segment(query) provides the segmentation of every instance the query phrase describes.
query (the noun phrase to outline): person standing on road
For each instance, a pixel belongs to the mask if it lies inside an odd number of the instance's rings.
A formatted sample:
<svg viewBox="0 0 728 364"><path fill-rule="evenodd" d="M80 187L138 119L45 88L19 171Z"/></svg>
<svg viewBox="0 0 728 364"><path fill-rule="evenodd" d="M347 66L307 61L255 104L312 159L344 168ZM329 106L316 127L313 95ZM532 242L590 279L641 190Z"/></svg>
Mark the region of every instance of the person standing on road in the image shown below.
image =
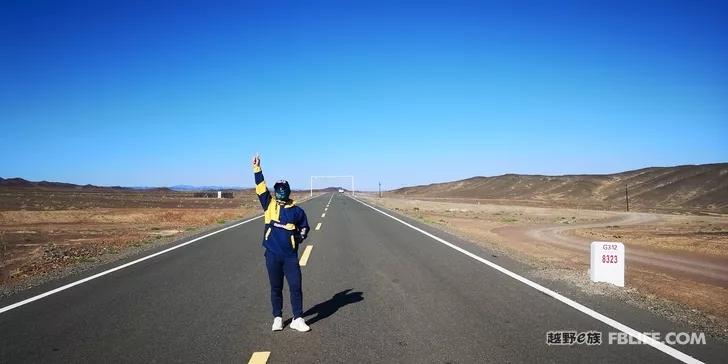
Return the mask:
<svg viewBox="0 0 728 364"><path fill-rule="evenodd" d="M282 311L283 301L282 293L284 276L287 281L289 287L293 318L290 328L303 332L311 330L303 318L302 279L298 258L298 247L305 240L310 229L305 212L290 199L291 190L288 182L282 179L274 184L275 200L273 200L264 179L260 163L260 157L256 154L253 158L252 162L256 186L256 193L265 212L264 216L265 226L263 241L265 252L266 265L270 283L272 311L274 318L272 330L279 331L283 329Z"/></svg>

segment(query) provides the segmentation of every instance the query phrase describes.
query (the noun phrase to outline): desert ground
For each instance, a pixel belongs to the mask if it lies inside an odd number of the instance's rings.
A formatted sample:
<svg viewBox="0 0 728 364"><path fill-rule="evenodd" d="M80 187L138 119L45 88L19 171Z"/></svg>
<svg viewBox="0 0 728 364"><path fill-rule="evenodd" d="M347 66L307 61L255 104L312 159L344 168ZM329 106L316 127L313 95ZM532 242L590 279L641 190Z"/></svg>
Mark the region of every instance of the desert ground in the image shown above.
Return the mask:
<svg viewBox="0 0 728 364"><path fill-rule="evenodd" d="M671 214L647 212L625 212L559 207L521 206L511 201L471 202L368 196L369 201L400 212L500 252L533 266L533 274L543 278L567 281L589 293L604 294L588 281L588 243L596 240L624 242L627 248L627 288L608 291L631 302L647 306L680 321L684 321L725 337L728 333L728 217L723 214ZM45 281L116 260L258 213L259 206L253 191L235 191L232 199L200 198L187 191L78 188L3 188L0 192L0 294L10 294ZM306 194L298 193L295 198L303 198Z"/></svg>
<svg viewBox="0 0 728 364"><path fill-rule="evenodd" d="M6 188L0 190L0 294L7 294L35 285L47 279L65 275L115 260L240 219L258 214L260 206L253 190L234 191L234 198L198 198L191 192L177 192L169 190L142 190L99 188ZM296 199L304 194L295 194Z"/></svg>
<svg viewBox="0 0 728 364"><path fill-rule="evenodd" d="M369 195L368 201L399 212L505 254L533 267L533 274L542 278L568 281L588 293L603 294L588 280L589 258L589 242L594 241L618 241L626 244L626 289L609 289L610 293L621 295L627 301L645 306L668 316L724 337L728 335L728 216L716 214L711 216L589 210L585 209L540 207L500 204L430 201L396 197L379 198Z"/></svg>

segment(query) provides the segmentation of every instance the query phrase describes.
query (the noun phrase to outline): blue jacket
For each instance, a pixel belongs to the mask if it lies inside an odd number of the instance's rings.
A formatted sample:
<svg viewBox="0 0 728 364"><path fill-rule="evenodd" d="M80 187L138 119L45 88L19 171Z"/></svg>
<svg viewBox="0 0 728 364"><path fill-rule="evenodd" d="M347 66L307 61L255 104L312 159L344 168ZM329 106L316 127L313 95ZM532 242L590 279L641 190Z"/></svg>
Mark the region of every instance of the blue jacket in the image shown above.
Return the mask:
<svg viewBox="0 0 728 364"><path fill-rule="evenodd" d="M256 186L256 193L265 212L264 216L265 226L263 241L263 246L270 252L283 256L297 255L298 247L306 238L310 229L304 210L295 204L293 200L285 202L274 200L269 192L260 167L253 166Z"/></svg>

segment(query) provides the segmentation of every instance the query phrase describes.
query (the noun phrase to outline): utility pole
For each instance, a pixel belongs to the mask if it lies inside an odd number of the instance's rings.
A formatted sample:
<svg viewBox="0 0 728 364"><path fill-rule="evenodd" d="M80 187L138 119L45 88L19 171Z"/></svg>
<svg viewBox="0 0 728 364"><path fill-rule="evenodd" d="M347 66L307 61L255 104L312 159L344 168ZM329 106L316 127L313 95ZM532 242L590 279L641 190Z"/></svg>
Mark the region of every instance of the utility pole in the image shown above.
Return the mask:
<svg viewBox="0 0 728 364"><path fill-rule="evenodd" d="M626 211L629 212L629 200L628 189L628 185L625 185L625 189L626 207Z"/></svg>
<svg viewBox="0 0 728 364"><path fill-rule="evenodd" d="M379 182L379 198L383 197L382 196L381 187L381 182Z"/></svg>

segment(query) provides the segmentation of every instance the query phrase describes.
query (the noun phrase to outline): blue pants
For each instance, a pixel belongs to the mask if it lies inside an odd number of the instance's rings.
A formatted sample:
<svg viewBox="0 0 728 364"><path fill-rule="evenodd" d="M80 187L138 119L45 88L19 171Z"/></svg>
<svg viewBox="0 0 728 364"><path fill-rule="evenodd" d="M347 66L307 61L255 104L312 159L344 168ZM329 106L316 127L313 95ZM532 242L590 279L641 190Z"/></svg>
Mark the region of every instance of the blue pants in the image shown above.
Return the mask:
<svg viewBox="0 0 728 364"><path fill-rule="evenodd" d="M268 274L270 283L272 311L274 317L282 317L283 298L282 293L284 276L287 281L290 293L290 298L294 319L302 316L303 312L302 293L302 277L297 255L287 257L279 256L272 252L266 251L265 255Z"/></svg>

